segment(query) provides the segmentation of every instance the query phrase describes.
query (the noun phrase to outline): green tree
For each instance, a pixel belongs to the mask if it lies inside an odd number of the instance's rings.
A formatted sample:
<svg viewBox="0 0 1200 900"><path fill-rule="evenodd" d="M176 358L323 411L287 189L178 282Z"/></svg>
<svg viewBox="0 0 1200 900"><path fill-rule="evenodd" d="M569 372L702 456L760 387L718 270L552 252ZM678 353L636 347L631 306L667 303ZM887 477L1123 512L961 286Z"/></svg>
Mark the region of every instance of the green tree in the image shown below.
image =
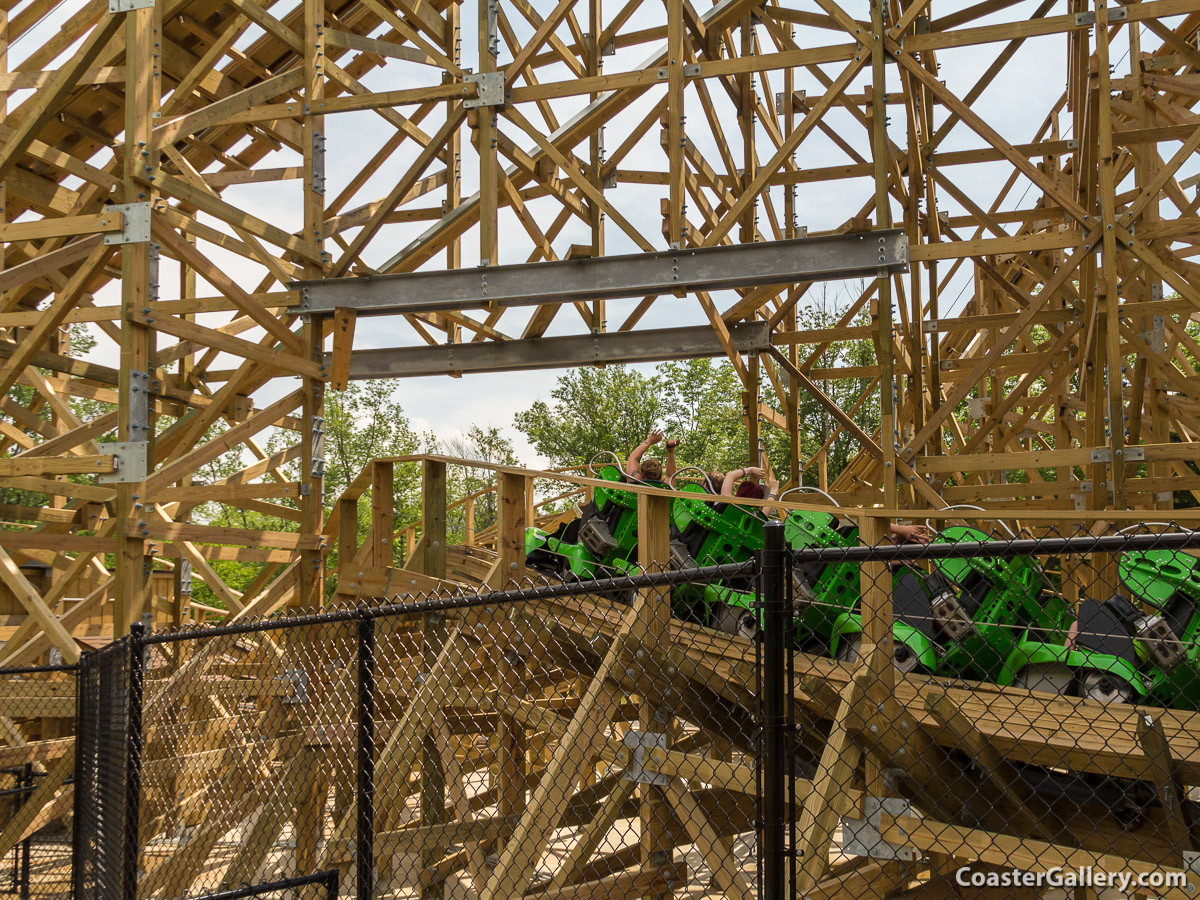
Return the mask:
<svg viewBox="0 0 1200 900"><path fill-rule="evenodd" d="M680 466L693 465L708 471L715 468L723 470L747 465L748 450L742 398L743 387L732 365L726 360L699 359L664 363L656 367L656 380L661 392L662 416L668 435L680 439L676 455Z"/></svg>
<svg viewBox="0 0 1200 900"><path fill-rule="evenodd" d="M421 441L395 397L395 383L386 381L352 382L345 392L326 391L325 399L325 465L324 504L326 517L332 514L337 499L373 458L412 455L421 451ZM297 532L296 504L289 500L276 501L274 515L268 503L244 502L236 506L205 504L193 511L193 520L209 524L261 530ZM416 518L420 510L419 466L409 463L395 466L393 502L398 525ZM215 561L214 570L235 590L244 590L260 573L263 564L232 561ZM218 458L202 469L197 480L211 483L241 470L247 461L240 447ZM266 450L272 453L286 449L298 439L298 433L278 430L269 437ZM358 535L360 544L370 527L370 503L368 490L358 503ZM221 605L207 587L198 580L194 582L194 597L204 603ZM283 475L289 480L300 480L299 462L283 465ZM337 553L335 545L327 559L327 572L336 573ZM330 591L336 586L336 575L331 574L327 586ZM215 428L210 438L226 429L222 426Z"/></svg>
<svg viewBox="0 0 1200 900"><path fill-rule="evenodd" d="M604 368L582 368L571 371L560 377L551 392L552 404L539 400L516 415L515 426L527 436L536 451L557 467L585 462L601 451L611 451L623 460L630 450L639 443L661 418L663 410L661 387L655 379L622 365L614 365Z"/></svg>
<svg viewBox="0 0 1200 900"><path fill-rule="evenodd" d="M678 464L725 470L746 465L750 456L744 417L742 383L728 360L702 359L661 363L649 376L623 366L578 369L561 376L551 391L551 402L540 400L516 415L515 426L527 436L534 448L554 465L578 464L607 449L623 460L656 424L665 428L669 437L679 438ZM849 411L858 425L870 434L879 427L878 389L867 377L821 378L822 370L875 366L875 347L869 339L837 342L824 346L810 365L818 383L839 408ZM808 460L836 433L839 422L814 397L802 392L798 399L802 459ZM800 315L799 328L832 328L847 311L824 293ZM787 473L791 449L790 435L764 421L761 432L766 453L777 473ZM829 477L836 477L861 448L851 436L843 432L829 445ZM782 414L784 405L767 377L762 378L761 401ZM814 348L801 348L800 361L806 363ZM870 318L863 312L851 324L867 324ZM661 447L651 452L662 456Z"/></svg>

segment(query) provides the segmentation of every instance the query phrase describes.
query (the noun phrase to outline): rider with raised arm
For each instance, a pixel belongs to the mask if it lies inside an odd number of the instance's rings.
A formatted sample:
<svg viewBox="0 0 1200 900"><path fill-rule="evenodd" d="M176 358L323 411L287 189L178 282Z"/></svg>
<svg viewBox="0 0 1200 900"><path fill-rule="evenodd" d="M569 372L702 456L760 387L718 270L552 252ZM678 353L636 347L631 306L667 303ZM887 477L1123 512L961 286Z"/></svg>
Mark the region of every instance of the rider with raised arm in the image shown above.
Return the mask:
<svg viewBox="0 0 1200 900"><path fill-rule="evenodd" d="M629 454L623 473L632 478L647 482L662 482L665 478L669 481L673 476L677 468L675 457L675 450L679 441L675 439L666 441L667 455L666 470L658 459L642 459L650 447L663 441L664 433L662 429L656 428Z"/></svg>

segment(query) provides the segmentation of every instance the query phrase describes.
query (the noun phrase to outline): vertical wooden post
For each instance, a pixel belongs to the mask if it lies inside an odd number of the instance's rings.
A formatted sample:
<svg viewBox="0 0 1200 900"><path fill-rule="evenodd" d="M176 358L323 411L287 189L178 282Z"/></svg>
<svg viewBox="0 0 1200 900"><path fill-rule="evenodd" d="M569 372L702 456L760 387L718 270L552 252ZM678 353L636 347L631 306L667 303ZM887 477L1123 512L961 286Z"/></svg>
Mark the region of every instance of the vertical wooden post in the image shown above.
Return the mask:
<svg viewBox="0 0 1200 900"><path fill-rule="evenodd" d="M884 269L878 274L878 337L880 384L880 443L883 453L883 501L886 508L895 509L899 503L896 477L896 428L894 407L892 317L892 286L890 277ZM890 199L888 185L888 143L886 113L886 76L884 0L871 0L872 43L872 88L871 92L872 132L872 146L874 167L876 220L879 229L891 228Z"/></svg>
<svg viewBox="0 0 1200 900"><path fill-rule="evenodd" d="M641 799L640 805L642 865L653 869L671 865L673 854L673 841L669 833L673 816L671 806L661 786L639 785ZM638 495L639 564L647 573L669 568L670 501L664 497ZM671 614L670 588L649 588L642 591L646 603L650 633L656 635L669 626ZM640 727L644 731L665 734L669 743L674 719L669 710L657 708L643 697L639 710ZM672 896L670 887L654 888L649 895L660 899Z"/></svg>
<svg viewBox="0 0 1200 900"><path fill-rule="evenodd" d="M1149 418L1148 443L1168 443L1170 439L1170 425L1167 413L1166 382L1149 366L1146 357L1138 357L1132 382L1133 394L1129 405L1130 425L1130 444L1137 444L1146 431L1144 419ZM1139 191L1156 177L1161 161L1158 154L1137 154L1134 158L1135 186ZM1151 55L1142 51L1140 29L1131 27L1128 31L1130 78L1142 78L1142 61ZM1159 302L1163 296L1160 278L1146 269L1136 283L1139 301ZM1141 127L1153 127L1157 112L1147 101L1144 91L1134 91L1132 99ZM1135 226L1156 224L1161 220L1160 195L1155 195L1138 216ZM1154 492L1146 506L1167 510L1175 508L1173 491ZM1150 478L1170 478L1172 470L1170 462L1152 462L1146 468ZM1154 316L1147 316L1136 320L1138 332L1153 332ZM1165 342L1154 349L1165 349Z"/></svg>
<svg viewBox="0 0 1200 900"><path fill-rule="evenodd" d="M787 423L790 439L790 448L788 481L791 486L800 485L802 476L803 430L799 413L800 387L782 370L780 374L787 386L787 393L785 398ZM787 67L784 71L783 110L785 133L792 133L795 128L795 70ZM784 189L784 204L785 234L790 239L797 238L796 185L787 185ZM786 318L787 328L794 331L800 327L797 304L792 303ZM795 368L800 368L799 345L793 344L787 348L789 360ZM785 300L792 301L798 292L798 286L792 285ZM794 39L795 27L788 25L788 39ZM795 168L795 152L788 160L789 168Z"/></svg>
<svg viewBox="0 0 1200 900"><path fill-rule="evenodd" d="M865 561L860 568L861 613L863 628L863 659L870 661L874 656L873 672L890 687L894 681L893 658L893 617L891 576L887 562ZM865 546L882 544L889 532L890 520L882 516L863 515L859 522L860 539Z"/></svg>
<svg viewBox="0 0 1200 900"><path fill-rule="evenodd" d="M936 415L942 403L940 370L941 354L941 345L938 332L933 332L929 339L928 388L931 404L930 415ZM937 260L927 262L929 274L929 316L931 320L937 320L939 316L939 283L937 273ZM943 429L939 427L934 434L928 453L941 456L944 448ZM936 215L930 217L936 219Z"/></svg>
<svg viewBox="0 0 1200 900"><path fill-rule="evenodd" d="M468 497L464 502L464 543L468 546L473 546L475 539L475 499Z"/></svg>
<svg viewBox="0 0 1200 900"><path fill-rule="evenodd" d="M323 524L324 442L324 382L307 376L303 381L303 396L301 414L301 479L309 492L301 498L301 533L320 534ZM302 118L303 188L303 232L305 240L323 247L325 172L325 120L323 115L309 113ZM324 0L304 0L304 92L305 109L316 109L325 95ZM302 551L296 592L292 606L319 607L323 603L322 579L323 553L319 550ZM314 362L322 359L326 317L312 317L301 329L304 351ZM318 278L323 274L324 266L306 262L303 269L305 278Z"/></svg>
<svg viewBox="0 0 1200 900"><path fill-rule="evenodd" d="M395 500L394 479L394 466L392 462L383 460L376 460L373 464L371 496L372 514L373 565L377 568L387 568L394 565ZM444 573L444 551L443 553L443 575Z"/></svg>
<svg viewBox="0 0 1200 900"><path fill-rule="evenodd" d="M1125 434L1123 386L1125 358L1121 351L1119 303L1121 278L1117 265L1115 171L1117 163L1114 152L1109 41L1109 18L1108 7L1104 0L1096 0L1096 52L1098 81L1097 96L1099 104L1099 183L1103 232L1103 277L1105 288L1103 326L1105 361L1106 410L1109 424L1107 441L1112 457L1109 467L1113 488L1113 507L1119 509L1126 509L1125 468ZM1103 488L1102 483L1094 482L1094 490Z"/></svg>
<svg viewBox="0 0 1200 900"><path fill-rule="evenodd" d="M757 164L755 119L756 115L755 100L755 76L748 71L737 75L739 99L738 120L743 146L743 170L741 174L741 191L743 192L752 184L756 174ZM757 238L757 214L758 200L747 205L740 222L739 234L741 243L753 243ZM740 55L744 60L754 56L754 16L747 11L740 19ZM735 56L731 45L730 56Z"/></svg>
<svg viewBox="0 0 1200 900"><path fill-rule="evenodd" d="M300 532L307 534L321 534L324 521L324 381L310 376L302 379L300 480L308 490L300 499ZM325 798L328 793L328 779L318 762L319 753L306 746L300 758L302 786L295 804L296 863L298 871L307 872L317 869L319 843L325 832ZM323 247L325 203L325 116L305 114L301 123L303 171L302 194L303 237L307 241ZM317 109L324 96L324 43L325 11L324 0L303 0L303 98L306 110ZM314 549L301 552L296 591L290 605L301 608L317 608L324 605L324 550ZM297 655L287 664L310 670L313 698L320 698L326 689L319 671L310 667L322 640L319 630L291 643L289 650ZM303 352L310 360L321 362L328 316L313 316L300 327ZM306 261L302 269L305 278L316 278L324 274L324 266Z"/></svg>
<svg viewBox="0 0 1200 900"><path fill-rule="evenodd" d="M426 459L423 464L423 486L422 493L424 549L424 574L440 579L446 577L446 463Z"/></svg>
<svg viewBox="0 0 1200 900"><path fill-rule="evenodd" d="M435 717L433 725L423 736L421 747L421 786L420 799L422 823L427 826L443 824L447 821L446 802L446 772L441 745L451 739L444 727L444 716L439 713ZM428 613L422 616L423 644L423 667L425 672L432 671L447 639L447 630L443 614ZM445 877L440 877L421 885L421 900L442 900L445 894ZM443 847L437 840L427 841L422 853L423 869L432 866L442 858Z"/></svg>
<svg viewBox="0 0 1200 900"><path fill-rule="evenodd" d="M525 574L524 536L528 521L529 483L532 479L516 473L500 472L498 483L497 549L499 560L498 583L493 586L502 588L511 580L520 580Z"/></svg>
<svg viewBox="0 0 1200 900"><path fill-rule="evenodd" d="M8 59L9 39L9 22L7 8L0 10L0 73L8 74L9 69ZM8 222L7 211L7 178L0 179L0 225ZM4 124L7 118L8 96L8 91L0 91L0 124ZM0 271L4 270L5 266L6 248L5 244L0 244Z"/></svg>
<svg viewBox="0 0 1200 900"><path fill-rule="evenodd" d="M175 573L173 581L175 594L176 618L176 627L182 625L184 615L190 613L190 586L191 563L182 557L175 557ZM195 268L180 260L180 281L179 286L181 299L195 299L197 275ZM191 388L195 374L195 354L187 353L179 360L178 371L182 384ZM182 594L182 582L180 575L187 566L188 596L186 602ZM176 645L178 657L176 661L178 665L182 665L184 661L185 642ZM187 474L179 482L179 486L190 486L193 482L193 475ZM195 314L183 315L184 320L195 321ZM194 246L195 238L184 235L184 239ZM190 514L181 518L177 516L177 521L188 521Z"/></svg>
<svg viewBox="0 0 1200 900"><path fill-rule="evenodd" d="M338 527L337 547L338 551L338 563L337 567L339 587L343 588L351 582L356 580L356 574L351 568L358 549L358 499L340 498L337 505Z"/></svg>
<svg viewBox="0 0 1200 900"><path fill-rule="evenodd" d="M604 48L600 46L599 40L603 30L602 11L602 0L589 0L588 15L588 49L586 55L586 71L589 78L601 75ZM604 194L604 180L602 173L604 149L600 129L596 129L589 137L589 157L588 176L596 190ZM605 254L605 239L604 224L606 220L599 203L588 201L587 208L591 239L591 258L599 258ZM598 298L591 305L591 329L593 333L600 333L605 329L606 301ZM589 94L589 102L595 101L600 94L593 92Z"/></svg>
<svg viewBox="0 0 1200 900"><path fill-rule="evenodd" d="M894 687L895 675L893 664L894 648L891 574L887 562L863 562L860 568L861 614L863 627L860 666L868 667L870 681L881 683L889 694ZM864 516L859 519L859 532L862 543L868 546L881 544L889 532L890 520L885 517ZM886 796L882 770L872 756L868 755L866 761L867 790L874 796Z"/></svg>
<svg viewBox="0 0 1200 900"><path fill-rule="evenodd" d="M526 527L535 525L537 516L536 511L535 482L533 476L526 476L524 488L524 526ZM520 545L523 549L523 534L522 532Z"/></svg>
<svg viewBox="0 0 1200 900"><path fill-rule="evenodd" d="M461 202L462 129L454 129L447 142L446 153L447 177L444 214L454 210ZM444 51L447 58L457 65L461 65L461 6L457 2L446 5ZM456 269L461 267L461 239L457 234L446 247L446 269ZM450 98L446 104L447 115L451 114L459 101ZM451 78L450 73L443 73L443 80L448 82Z"/></svg>
<svg viewBox="0 0 1200 900"><path fill-rule="evenodd" d="M748 437L748 466L762 466L760 419L759 408L761 367L758 354L749 354L747 358L748 379L745 394L746 418Z"/></svg>
<svg viewBox="0 0 1200 900"><path fill-rule="evenodd" d="M525 571L524 536L531 493L532 479L515 473L500 472L498 483L497 549L499 556L499 587L503 588L511 580L521 581ZM526 807L526 761L527 742L523 724L508 716L501 716L499 724L499 813L505 816L521 815ZM493 630L504 634L498 645L499 690L504 695L522 699L527 692L525 660L508 640L500 622L493 623Z"/></svg>
<svg viewBox="0 0 1200 900"><path fill-rule="evenodd" d="M481 266L498 266L498 222L499 166L497 148L498 133L495 107L478 108L477 150L479 159L480 220L480 243L479 262ZM482 75L497 71L496 43L498 39L495 0L477 0L477 23L479 70Z"/></svg>
<svg viewBox="0 0 1200 900"><path fill-rule="evenodd" d="M681 0L666 0L667 24L667 101L666 112L667 128L666 135L668 163L668 224L667 233L668 247L683 248L687 246L685 209L686 199L684 184L684 115L684 18Z"/></svg>
<svg viewBox="0 0 1200 900"><path fill-rule="evenodd" d="M121 335L118 418L118 439L146 445L147 475L153 466L153 403L132 401L137 391L144 402L153 366L154 334L138 317L157 289L157 248L147 241L125 244L121 250ZM145 168L156 166L157 156L153 140L153 116L159 92L158 8L150 7L112 15L124 15L126 56L125 133L127 150L123 160L123 193L126 203L153 202L152 192L139 179ZM114 637L125 635L145 610L150 587L151 558L147 554L141 523L147 519L145 483L140 481L117 485L117 515L125 520L117 527L117 566L114 611Z"/></svg>

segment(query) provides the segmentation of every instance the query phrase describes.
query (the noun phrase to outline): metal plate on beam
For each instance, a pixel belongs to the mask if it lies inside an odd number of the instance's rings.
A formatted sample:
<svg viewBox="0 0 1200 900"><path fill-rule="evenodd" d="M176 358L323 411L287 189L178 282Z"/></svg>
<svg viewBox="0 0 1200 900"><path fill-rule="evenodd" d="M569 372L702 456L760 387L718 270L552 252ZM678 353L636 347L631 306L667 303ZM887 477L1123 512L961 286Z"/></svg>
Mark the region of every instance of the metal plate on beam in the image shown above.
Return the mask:
<svg viewBox="0 0 1200 900"><path fill-rule="evenodd" d="M711 326L502 341L493 341L382 349L356 350L351 356L350 379L412 377L447 374L452 372L475 373L555 368L606 363L645 362L672 359L710 358L725 356L725 352ZM769 324L762 321L737 323L729 329L733 343L740 353L763 353L769 346Z"/></svg>
<svg viewBox="0 0 1200 900"><path fill-rule="evenodd" d="M717 290L865 276L908 271L908 241L902 229L888 230L787 240L538 263L295 282L289 286L300 291L300 305L288 309L291 314L331 314L335 308L355 309L359 315L406 314L499 306L504 307L644 296L684 291Z"/></svg>
<svg viewBox="0 0 1200 900"><path fill-rule="evenodd" d="M104 244L109 246L147 242L151 239L151 202L145 201L136 203L120 204L112 204L108 207L109 211L120 213L123 217L123 227L121 232L106 233L103 238Z"/></svg>
<svg viewBox="0 0 1200 900"><path fill-rule="evenodd" d="M476 73L466 75L464 80L468 83L473 83L477 85L477 93L475 97L463 100L463 105L466 109L500 106L506 105L505 72L498 72Z"/></svg>
<svg viewBox="0 0 1200 900"><path fill-rule="evenodd" d="M100 444L100 448L115 455L116 467L113 473L98 474L98 483L105 484L137 483L145 481L148 469L148 441L109 442Z"/></svg>

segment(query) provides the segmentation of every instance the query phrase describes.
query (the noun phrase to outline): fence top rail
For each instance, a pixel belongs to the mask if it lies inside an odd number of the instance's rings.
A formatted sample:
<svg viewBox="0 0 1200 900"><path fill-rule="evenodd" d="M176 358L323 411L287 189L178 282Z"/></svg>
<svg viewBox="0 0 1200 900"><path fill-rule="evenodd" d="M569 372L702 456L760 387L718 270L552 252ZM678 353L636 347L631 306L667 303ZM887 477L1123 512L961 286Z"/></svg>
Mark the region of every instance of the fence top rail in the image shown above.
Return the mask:
<svg viewBox="0 0 1200 900"><path fill-rule="evenodd" d="M617 576L587 581L571 581L479 593L462 593L411 601L333 610L329 612L213 626L187 626L177 631L152 633L138 639L142 645L161 644L285 629L307 625L328 624L396 615L429 613L547 599L583 593L605 594L695 582L699 583L753 573L757 564L753 560L745 562ZM614 604L628 605L623 598L613 597Z"/></svg>
<svg viewBox="0 0 1200 900"><path fill-rule="evenodd" d="M337 869L331 869L309 875L293 877L255 885L251 885L193 898L191 900L239 900L268 893L273 893L313 884L323 884L330 888L331 896L337 896L334 892L338 883L339 873Z"/></svg>
<svg viewBox="0 0 1200 900"><path fill-rule="evenodd" d="M980 510L919 508L905 509L881 507L835 507L819 503L724 497L721 501L742 506L771 507L779 509L829 511L848 517L872 516L892 519L931 518L939 519L950 518L966 521L1020 520L1043 522L1060 522L1066 519L1083 522L1136 522L1144 520L1148 513L1144 510L1083 510L1079 511L1005 508L992 510ZM562 471L544 470L499 464L435 454L413 454L378 459L368 463L369 468L375 461L398 463L430 461L488 471L566 482L582 486L613 488L613 482ZM632 493L672 498L678 496L679 492L632 483L622 483L621 489ZM1192 509L1170 510L1170 516L1177 521L1200 522L1200 507Z"/></svg>
<svg viewBox="0 0 1200 900"><path fill-rule="evenodd" d="M59 672L76 672L81 668L79 663L71 664L35 665L15 667L0 668L0 676L31 674L39 674Z"/></svg>
<svg viewBox="0 0 1200 900"><path fill-rule="evenodd" d="M960 541L952 543L866 545L844 548L836 547L803 549L790 551L795 562L843 561L894 561L983 557L1006 558L1021 556L1054 556L1155 549L1200 549L1200 530L1181 531L1132 535L1085 535L1057 537L1002 539L993 541Z"/></svg>

